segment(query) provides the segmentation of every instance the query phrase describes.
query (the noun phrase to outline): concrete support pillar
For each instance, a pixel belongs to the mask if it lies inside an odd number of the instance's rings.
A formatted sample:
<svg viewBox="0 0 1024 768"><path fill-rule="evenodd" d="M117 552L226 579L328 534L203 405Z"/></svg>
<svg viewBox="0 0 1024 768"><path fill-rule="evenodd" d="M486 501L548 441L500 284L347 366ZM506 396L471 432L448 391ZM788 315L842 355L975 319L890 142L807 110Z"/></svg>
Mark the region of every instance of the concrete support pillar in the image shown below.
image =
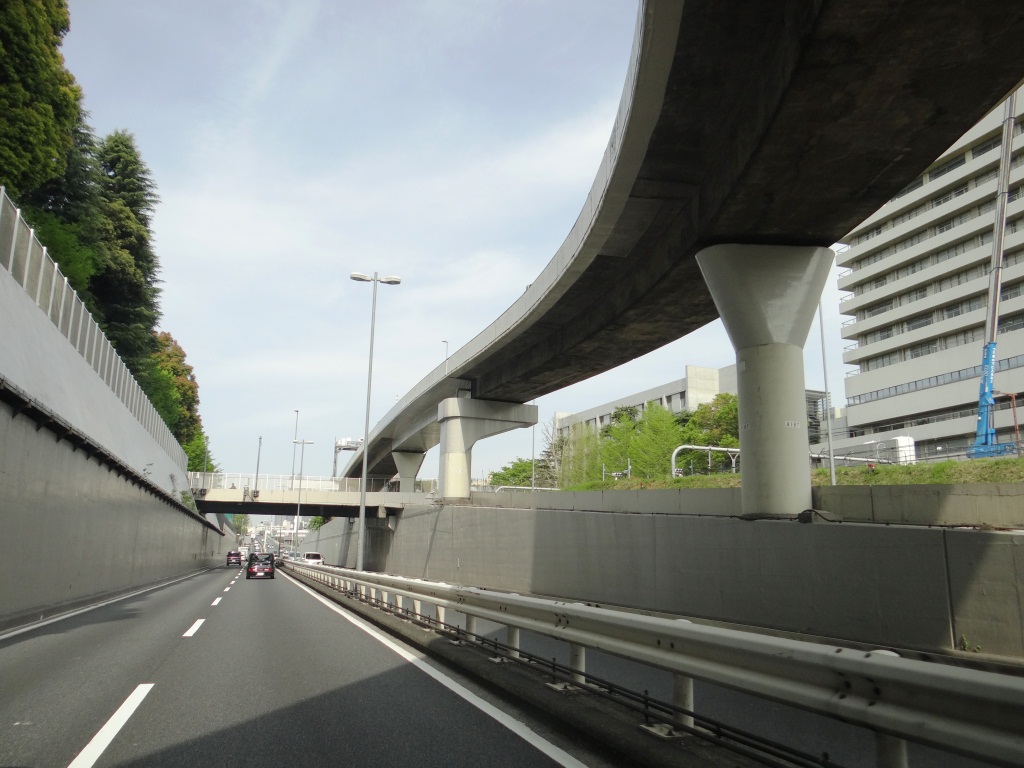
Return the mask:
<svg viewBox="0 0 1024 768"><path fill-rule="evenodd" d="M400 481L400 487L399 489L401 493L415 493L415 481L425 456L423 452L396 452L391 453L399 473Z"/></svg>
<svg viewBox="0 0 1024 768"><path fill-rule="evenodd" d="M741 494L743 514L754 516L794 516L812 505L808 450L809 444L802 350L835 254L829 248L815 247L726 244L702 249L696 258L736 352L742 477Z"/></svg>
<svg viewBox="0 0 1024 768"><path fill-rule="evenodd" d="M439 493L442 498L468 498L470 494L472 449L477 440L505 432L515 428L534 426L538 419L538 410L536 405L477 400L465 398L449 398L439 403L438 420L440 424L440 450Z"/></svg>

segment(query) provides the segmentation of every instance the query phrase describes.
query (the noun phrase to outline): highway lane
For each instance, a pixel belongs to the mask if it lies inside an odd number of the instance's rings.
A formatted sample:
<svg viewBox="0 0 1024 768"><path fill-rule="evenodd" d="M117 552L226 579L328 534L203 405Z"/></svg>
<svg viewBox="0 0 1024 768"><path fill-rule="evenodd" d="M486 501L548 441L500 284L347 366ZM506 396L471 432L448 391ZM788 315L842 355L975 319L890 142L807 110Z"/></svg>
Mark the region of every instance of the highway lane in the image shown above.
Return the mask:
<svg viewBox="0 0 1024 768"><path fill-rule="evenodd" d="M0 638L0 766L223 766L339 763L366 766L507 766L606 765L601 758L582 753L583 763L535 734L511 715L479 702L431 665L425 675L415 654L371 634L283 575L272 581L247 581L233 568L207 571L180 582L17 635ZM87 747L134 691L138 704L106 745Z"/></svg>

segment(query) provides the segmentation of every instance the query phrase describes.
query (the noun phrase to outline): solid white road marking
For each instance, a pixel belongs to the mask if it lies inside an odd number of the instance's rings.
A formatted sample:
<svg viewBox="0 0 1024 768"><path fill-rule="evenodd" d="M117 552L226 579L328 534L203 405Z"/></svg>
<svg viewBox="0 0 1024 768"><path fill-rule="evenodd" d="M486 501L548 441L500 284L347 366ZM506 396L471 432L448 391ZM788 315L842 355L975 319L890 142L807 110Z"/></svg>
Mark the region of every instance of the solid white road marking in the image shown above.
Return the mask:
<svg viewBox="0 0 1024 768"><path fill-rule="evenodd" d="M6 633L0 634L0 640L4 640L33 630L42 627L118 602L130 599L141 595L191 578L212 569L208 568L203 571L199 571L176 579L108 600L103 601L72 611L58 615L46 620L34 623Z"/></svg>
<svg viewBox="0 0 1024 768"><path fill-rule="evenodd" d="M218 597L213 601L212 606L216 606L221 602L222 598L223 597Z"/></svg>
<svg viewBox="0 0 1024 768"><path fill-rule="evenodd" d="M432 678L505 727L560 765L566 768L588 768L585 764L555 745L546 740L523 723L484 700L401 646L359 617L350 613L305 585L292 579L288 579L344 618Z"/></svg>
<svg viewBox="0 0 1024 768"><path fill-rule="evenodd" d="M154 686L154 684L140 684L86 746L69 765L68 768L91 768Z"/></svg>
<svg viewBox="0 0 1024 768"><path fill-rule="evenodd" d="M199 619L193 624L187 632L182 635L184 637L191 637L195 635L198 630L202 625L205 621L205 619Z"/></svg>

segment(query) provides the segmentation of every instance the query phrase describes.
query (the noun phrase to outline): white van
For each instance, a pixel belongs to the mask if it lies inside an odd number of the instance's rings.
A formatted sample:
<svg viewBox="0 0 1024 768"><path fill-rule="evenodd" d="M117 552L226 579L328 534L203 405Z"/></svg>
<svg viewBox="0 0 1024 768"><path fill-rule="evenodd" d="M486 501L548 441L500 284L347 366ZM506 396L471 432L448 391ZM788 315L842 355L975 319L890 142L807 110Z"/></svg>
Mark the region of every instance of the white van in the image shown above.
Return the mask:
<svg viewBox="0 0 1024 768"><path fill-rule="evenodd" d="M324 563L321 553L316 552L307 552L302 555L302 560L305 564L312 565L323 565Z"/></svg>

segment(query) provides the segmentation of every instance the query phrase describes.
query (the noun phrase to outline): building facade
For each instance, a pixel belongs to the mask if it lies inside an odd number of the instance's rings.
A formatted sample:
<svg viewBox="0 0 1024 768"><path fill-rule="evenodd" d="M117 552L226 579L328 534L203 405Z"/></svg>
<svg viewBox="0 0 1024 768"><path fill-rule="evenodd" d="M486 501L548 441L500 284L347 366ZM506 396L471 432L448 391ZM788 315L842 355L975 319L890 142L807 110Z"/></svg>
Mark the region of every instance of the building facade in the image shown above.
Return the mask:
<svg viewBox="0 0 1024 768"><path fill-rule="evenodd" d="M712 402L719 393L738 394L736 365L717 369L691 365L686 365L686 377L573 414L559 413L555 415L555 429L560 434L567 434L573 425L583 424L595 431L609 425L616 410L622 408L637 408L640 413L651 404L656 404L676 414L686 411L692 412L700 405ZM826 393L809 389L806 393L809 435L811 442L817 442L823 437L826 403Z"/></svg>
<svg viewBox="0 0 1024 768"><path fill-rule="evenodd" d="M982 355L986 337L1003 115L1000 104L897 196L848 235L849 247L838 254L839 289L849 293L842 299L844 362L857 368L845 381L846 409L842 435L832 442L836 455L870 452L904 435L914 438L917 458L961 457L974 440L977 424ZM1003 254L995 374L997 397L995 423L999 442L1016 441L1013 398L1024 392L1024 184L1022 124L1024 93L1017 93Z"/></svg>

